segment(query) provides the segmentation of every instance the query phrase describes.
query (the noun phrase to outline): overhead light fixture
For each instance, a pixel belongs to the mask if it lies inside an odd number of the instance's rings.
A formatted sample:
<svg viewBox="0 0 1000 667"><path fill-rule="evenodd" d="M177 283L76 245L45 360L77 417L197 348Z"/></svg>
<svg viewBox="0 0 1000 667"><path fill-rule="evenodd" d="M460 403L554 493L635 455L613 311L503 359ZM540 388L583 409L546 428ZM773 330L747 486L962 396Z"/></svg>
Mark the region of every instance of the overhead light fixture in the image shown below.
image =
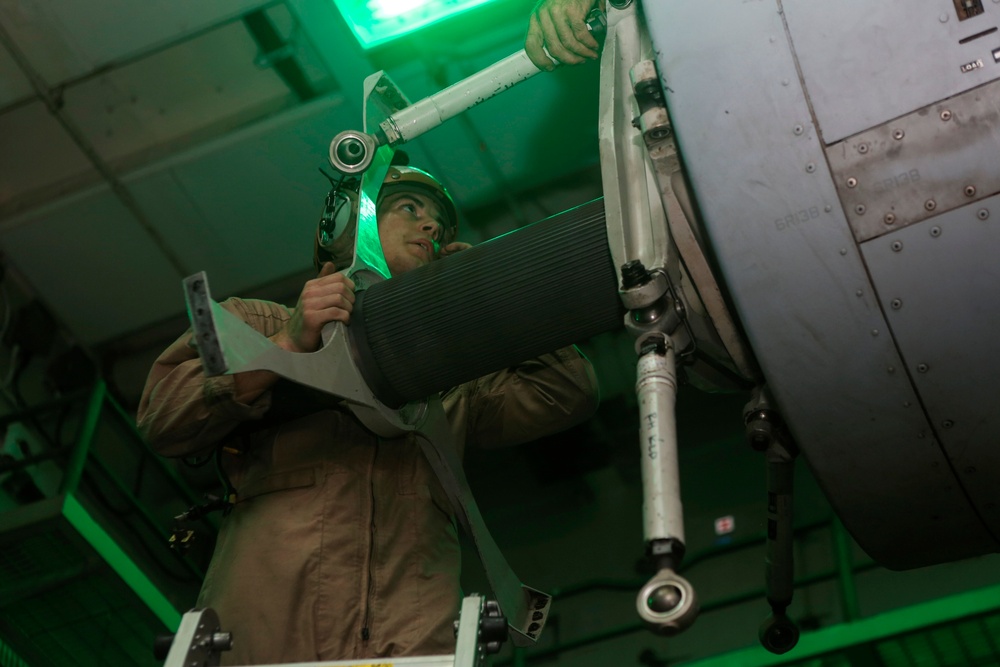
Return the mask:
<svg viewBox="0 0 1000 667"><path fill-rule="evenodd" d="M363 48L368 49L442 21L452 16L494 0L333 0Z"/></svg>

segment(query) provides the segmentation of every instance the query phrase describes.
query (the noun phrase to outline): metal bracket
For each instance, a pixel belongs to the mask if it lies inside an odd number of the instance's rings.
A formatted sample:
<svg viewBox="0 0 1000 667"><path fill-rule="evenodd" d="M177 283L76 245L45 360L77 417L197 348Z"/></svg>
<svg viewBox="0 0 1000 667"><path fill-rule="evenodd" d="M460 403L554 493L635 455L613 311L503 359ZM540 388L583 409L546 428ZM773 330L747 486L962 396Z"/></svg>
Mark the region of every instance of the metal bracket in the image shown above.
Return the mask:
<svg viewBox="0 0 1000 667"><path fill-rule="evenodd" d="M163 667L185 667L192 665L211 667L219 665L222 652L230 649L232 645L232 637L230 633L221 631L220 621L216 612L210 608L190 610L182 617L180 625L175 635Z"/></svg>
<svg viewBox="0 0 1000 667"><path fill-rule="evenodd" d="M454 655L443 655L394 658L391 663L394 667L481 667L487 654L496 650L500 646L490 646L492 634L484 629L484 624L494 617L493 604L477 594L472 594L463 599L456 627L456 646ZM231 649L233 639L229 633L221 631L219 617L212 608L190 610L182 617L180 626L173 639L164 667L211 667L219 665L222 652ZM371 659L359 660L326 661L293 663L298 667L373 667Z"/></svg>
<svg viewBox="0 0 1000 667"><path fill-rule="evenodd" d="M712 333L717 336L736 369L744 378L751 379L760 376L751 354L723 297L720 286L705 255L701 241L694 225L696 218L690 202L690 189L678 155L675 138L664 98L659 75L653 60L642 60L634 65L629 74L640 115L637 119L664 207L672 241L712 326Z"/></svg>

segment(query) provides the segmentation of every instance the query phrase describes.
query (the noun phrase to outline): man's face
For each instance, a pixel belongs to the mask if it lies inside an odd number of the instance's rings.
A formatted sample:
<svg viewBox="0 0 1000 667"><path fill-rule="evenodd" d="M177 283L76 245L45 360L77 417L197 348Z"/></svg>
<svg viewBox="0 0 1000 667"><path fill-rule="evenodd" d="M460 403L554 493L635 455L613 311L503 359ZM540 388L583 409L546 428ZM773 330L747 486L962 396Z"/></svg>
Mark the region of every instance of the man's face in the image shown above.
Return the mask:
<svg viewBox="0 0 1000 667"><path fill-rule="evenodd" d="M445 229L446 220L443 212L431 197L420 192L395 189L383 199L379 206L377 215L379 234L384 256L391 274L395 276L436 260L439 256L440 242Z"/></svg>

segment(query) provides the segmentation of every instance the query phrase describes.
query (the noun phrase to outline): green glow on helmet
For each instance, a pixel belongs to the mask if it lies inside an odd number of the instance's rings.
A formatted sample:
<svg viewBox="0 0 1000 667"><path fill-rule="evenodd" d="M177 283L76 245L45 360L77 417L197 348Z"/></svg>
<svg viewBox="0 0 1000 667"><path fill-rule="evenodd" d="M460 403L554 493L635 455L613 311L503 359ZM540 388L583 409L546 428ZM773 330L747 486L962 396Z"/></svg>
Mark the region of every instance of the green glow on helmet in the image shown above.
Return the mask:
<svg viewBox="0 0 1000 667"><path fill-rule="evenodd" d="M333 0L363 48L367 49L440 22L452 16L494 0Z"/></svg>

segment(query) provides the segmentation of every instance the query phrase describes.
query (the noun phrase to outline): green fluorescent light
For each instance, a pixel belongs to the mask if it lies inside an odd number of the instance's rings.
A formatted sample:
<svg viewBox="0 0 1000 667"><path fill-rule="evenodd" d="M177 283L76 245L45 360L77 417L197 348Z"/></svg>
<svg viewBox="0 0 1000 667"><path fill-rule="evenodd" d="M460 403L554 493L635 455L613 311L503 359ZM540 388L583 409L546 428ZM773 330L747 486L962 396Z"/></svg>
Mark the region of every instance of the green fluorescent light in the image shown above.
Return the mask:
<svg viewBox="0 0 1000 667"><path fill-rule="evenodd" d="M363 48L367 49L444 20L451 16L493 0L333 0Z"/></svg>

